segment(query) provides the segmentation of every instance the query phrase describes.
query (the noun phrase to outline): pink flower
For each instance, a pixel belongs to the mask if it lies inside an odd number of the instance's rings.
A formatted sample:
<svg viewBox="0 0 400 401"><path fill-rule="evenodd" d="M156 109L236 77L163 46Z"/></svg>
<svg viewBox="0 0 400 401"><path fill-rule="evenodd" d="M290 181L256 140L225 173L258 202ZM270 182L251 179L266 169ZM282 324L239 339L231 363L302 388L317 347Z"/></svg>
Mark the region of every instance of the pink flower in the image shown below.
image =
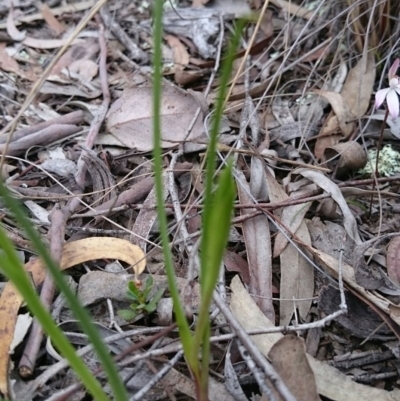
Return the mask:
<svg viewBox="0 0 400 401"><path fill-rule="evenodd" d="M387 106L391 117L394 121L398 117L399 113L399 100L398 95L400 95L400 85L399 78L396 74L398 68L400 64L400 60L398 57L394 62L389 71L388 77L389 79L389 88L385 88L378 91L375 96L375 107L376 109L380 107L386 98Z"/></svg>

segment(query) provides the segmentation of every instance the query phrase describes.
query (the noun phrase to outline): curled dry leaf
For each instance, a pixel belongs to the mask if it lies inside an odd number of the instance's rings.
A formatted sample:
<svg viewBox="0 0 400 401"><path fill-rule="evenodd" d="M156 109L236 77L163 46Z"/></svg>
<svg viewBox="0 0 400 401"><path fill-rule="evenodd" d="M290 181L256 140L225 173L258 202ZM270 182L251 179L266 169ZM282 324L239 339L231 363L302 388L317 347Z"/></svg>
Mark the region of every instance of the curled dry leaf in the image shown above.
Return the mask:
<svg viewBox="0 0 400 401"><path fill-rule="evenodd" d="M178 38L172 35L166 35L164 38L167 42L170 47L171 47L173 54L173 60L175 67L176 70L181 70L185 68L189 63L190 56L186 49L186 48Z"/></svg>
<svg viewBox="0 0 400 401"><path fill-rule="evenodd" d="M353 131L355 126L353 122L349 122L353 119L350 108L345 99L342 95L331 91L315 90L315 92L325 98L331 105L337 119L337 122L344 136L346 137L350 136Z"/></svg>
<svg viewBox="0 0 400 401"><path fill-rule="evenodd" d="M14 22L13 7L11 7L8 15L7 22L7 32L11 38L15 41L19 42L24 40L26 36L26 31L19 31L16 27Z"/></svg>
<svg viewBox="0 0 400 401"><path fill-rule="evenodd" d="M153 149L152 117L153 119L152 91L152 87L139 87L125 89L121 97L114 102L110 108L107 118L107 127L111 133L115 137L126 146L130 148L135 148L139 151L149 151ZM162 126L162 147L167 148L172 147L187 139L190 140L202 134L203 130L202 117L201 112L195 124L188 137L187 134L189 126L199 106L195 98L188 93L174 86L166 85L163 89L161 108Z"/></svg>
<svg viewBox="0 0 400 401"><path fill-rule="evenodd" d="M332 102L328 99L332 106L336 115L331 114L325 126L321 131L315 147L315 154L317 158L322 159L326 148L335 146L340 140L342 136L336 135L328 135L339 126L346 137L353 131L353 124L348 124L346 128L346 122L352 120L356 119L364 115L369 106L375 78L375 62L373 53L369 52L366 57L361 58L355 67L349 71L340 94L336 94L340 102L334 108L335 101Z"/></svg>
<svg viewBox="0 0 400 401"><path fill-rule="evenodd" d="M92 59L99 51L99 46L98 41L92 38L88 38L84 44L76 45L71 46L61 57L53 68L49 77L48 80L59 80L61 73L64 69L70 69L72 65L76 62L81 62ZM78 72L75 69L74 72Z"/></svg>
<svg viewBox="0 0 400 401"><path fill-rule="evenodd" d="M64 270L81 263L98 259L116 259L121 260L132 266L137 275L143 272L146 264L145 256L141 249L137 246L132 244L128 241L116 238L102 237L95 237L67 243L64 245L60 268ZM11 282L8 282L3 290L0 299L0 391L3 396L9 394L8 383L9 355L10 346L13 337L19 309L22 304L23 299ZM25 264L25 268L31 275L36 286L40 285L43 281L46 273L46 269L41 260L37 258Z"/></svg>
<svg viewBox="0 0 400 401"><path fill-rule="evenodd" d="M316 142L314 151L315 155L318 159L323 160L325 149L328 147L332 147L339 143L343 136L337 133L339 125L337 117L331 112L324 126L320 132Z"/></svg>
<svg viewBox="0 0 400 401"><path fill-rule="evenodd" d="M389 244L386 257L387 269L388 276L398 285L400 285L400 236L395 236L397 237L392 238Z"/></svg>
<svg viewBox="0 0 400 401"><path fill-rule="evenodd" d="M327 163L329 167L333 170L336 165L336 169L337 177L347 173L352 170L356 170L362 168L366 165L367 161L367 157L365 152L362 146L358 143L354 141L346 142L339 143L331 147L326 148L324 153L325 159L329 160L335 158Z"/></svg>
<svg viewBox="0 0 400 401"><path fill-rule="evenodd" d="M232 251L226 250L225 252L223 261L225 266L228 271L234 271L239 273L243 282L249 286L250 282L249 267L247 261L238 254Z"/></svg>
<svg viewBox="0 0 400 401"><path fill-rule="evenodd" d="M295 173L300 174L312 181L325 191L330 194L332 198L336 201L342 211L344 224L346 231L349 235L357 244L361 244L362 242L357 229L357 224L355 218L347 204L347 203L341 192L339 187L327 177L321 173L317 171L309 169L303 168L295 170Z"/></svg>

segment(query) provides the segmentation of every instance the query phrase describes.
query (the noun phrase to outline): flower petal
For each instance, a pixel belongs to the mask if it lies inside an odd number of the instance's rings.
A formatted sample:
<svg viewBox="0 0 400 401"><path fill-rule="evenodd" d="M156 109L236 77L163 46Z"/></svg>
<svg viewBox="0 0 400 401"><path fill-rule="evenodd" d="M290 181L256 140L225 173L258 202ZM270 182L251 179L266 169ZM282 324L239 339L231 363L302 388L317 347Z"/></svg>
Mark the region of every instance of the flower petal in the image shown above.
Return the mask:
<svg viewBox="0 0 400 401"><path fill-rule="evenodd" d="M380 90L375 94L375 109L379 108L381 106L385 99L388 93L391 89L389 88L385 88Z"/></svg>
<svg viewBox="0 0 400 401"><path fill-rule="evenodd" d="M393 63L389 70L389 72L388 74L389 80L395 77L396 75L396 73L400 63L400 59L398 57Z"/></svg>
<svg viewBox="0 0 400 401"><path fill-rule="evenodd" d="M395 90L391 90L387 95L386 99L388 108L392 119L394 120L398 117L399 113L399 99L397 94Z"/></svg>

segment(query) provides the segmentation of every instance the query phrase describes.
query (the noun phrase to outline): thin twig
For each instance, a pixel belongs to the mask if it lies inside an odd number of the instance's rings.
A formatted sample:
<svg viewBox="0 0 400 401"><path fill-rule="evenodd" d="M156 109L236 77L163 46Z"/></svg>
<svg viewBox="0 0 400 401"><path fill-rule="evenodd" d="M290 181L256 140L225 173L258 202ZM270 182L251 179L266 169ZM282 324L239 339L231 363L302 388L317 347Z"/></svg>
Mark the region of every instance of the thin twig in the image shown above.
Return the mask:
<svg viewBox="0 0 400 401"><path fill-rule="evenodd" d="M296 398L292 394L280 377L273 367L255 345L249 336L241 326L226 304L223 302L218 293L214 292L214 301L228 322L232 329L240 339L253 359L263 370L267 377L284 401L296 401Z"/></svg>
<svg viewBox="0 0 400 401"><path fill-rule="evenodd" d="M240 341L238 341L237 344L240 353L244 361L248 367L260 388L262 394L266 396L269 401L273 401L277 399L276 398L270 387L267 384L265 380L265 376L248 353L246 349Z"/></svg>
<svg viewBox="0 0 400 401"><path fill-rule="evenodd" d="M141 400L148 391L156 384L163 379L166 375L178 361L182 356L183 355L183 351L182 350L177 352L175 356L164 365L162 369L160 369L158 373L141 388L134 396L129 399L129 401L137 401Z"/></svg>

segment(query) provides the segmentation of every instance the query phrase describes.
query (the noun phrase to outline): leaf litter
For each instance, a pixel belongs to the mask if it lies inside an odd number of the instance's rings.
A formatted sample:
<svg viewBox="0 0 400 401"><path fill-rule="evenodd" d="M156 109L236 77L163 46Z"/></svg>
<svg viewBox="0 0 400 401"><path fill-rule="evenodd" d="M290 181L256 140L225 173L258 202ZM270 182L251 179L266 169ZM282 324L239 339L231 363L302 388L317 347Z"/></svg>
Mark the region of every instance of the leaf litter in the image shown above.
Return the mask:
<svg viewBox="0 0 400 401"><path fill-rule="evenodd" d="M212 329L210 399L250 399L253 392L265 399L276 390L256 372L250 358L263 368L256 352L270 359L280 382L286 385L297 400L316 400L323 396L335 400L400 400L397 369L400 314L398 250L399 176L381 170L376 177L365 167L383 131L383 145L398 152L399 118L384 122L384 111L373 109L374 93L386 85L385 74L397 53L398 33L386 15L399 15L399 5L385 1L377 6L367 0L362 11L355 2L299 2L271 1L266 10L260 0L178 1L171 7L165 2L163 56L162 132L165 170L173 158L177 162L165 183L164 200L169 218L170 239L182 297L196 315L199 299L199 286L191 270L195 260L194 248L201 232L203 163L211 115L218 90L219 61L223 56L230 30L239 15L250 22L236 57L231 92L219 138L219 162L234 153L238 193L227 250L224 260L225 274L219 290L231 287L224 300L244 330L271 330L275 332L251 337L256 349L247 348L251 358L239 351L248 346L215 305L211 307ZM117 355L129 342L151 337L173 321L160 247L152 170L151 7L144 1L111 0L77 35L76 28L95 1L45 1L41 4L14 2L14 6L0 4L0 94L1 120L0 151L7 156L2 174L8 188L24 202L27 213L61 267L75 284L79 282L78 293L96 321L111 328L101 334L105 338L133 330L134 334L111 351ZM0 395L22 400L46 399L59 390L56 374L63 372L65 384L77 381L64 363L59 369L57 352L39 345L39 355L28 346L30 318L22 307L22 300L11 284L4 282L0 303ZM151 400L179 397L195 399L193 382L186 367L174 368L145 395L142 387L154 377L153 369L145 368L139 358L151 358L151 350L143 348L132 366L121 367L130 396ZM127 283L132 280L139 286L146 282L148 272L153 278L153 291L164 290L157 309L128 322L117 314L130 306ZM8 210L1 208L2 225L19 250L36 286L44 281L45 271ZM154 346L159 355L178 352L179 344L170 335ZM65 331L71 315L68 306L48 305ZM304 342L314 341L315 358L305 352ZM8 144L6 138L14 121L17 127ZM155 369L164 369L167 359L156 361ZM118 269L110 270L110 261L121 260ZM52 64L56 51L64 46L62 55ZM55 293L43 284L42 295ZM86 363L98 363L92 353ZM78 392L75 399L85 398L85 391ZM312 338L312 330L319 330L320 335ZM86 346L75 344L79 353ZM44 84L34 87L43 76Z"/></svg>

